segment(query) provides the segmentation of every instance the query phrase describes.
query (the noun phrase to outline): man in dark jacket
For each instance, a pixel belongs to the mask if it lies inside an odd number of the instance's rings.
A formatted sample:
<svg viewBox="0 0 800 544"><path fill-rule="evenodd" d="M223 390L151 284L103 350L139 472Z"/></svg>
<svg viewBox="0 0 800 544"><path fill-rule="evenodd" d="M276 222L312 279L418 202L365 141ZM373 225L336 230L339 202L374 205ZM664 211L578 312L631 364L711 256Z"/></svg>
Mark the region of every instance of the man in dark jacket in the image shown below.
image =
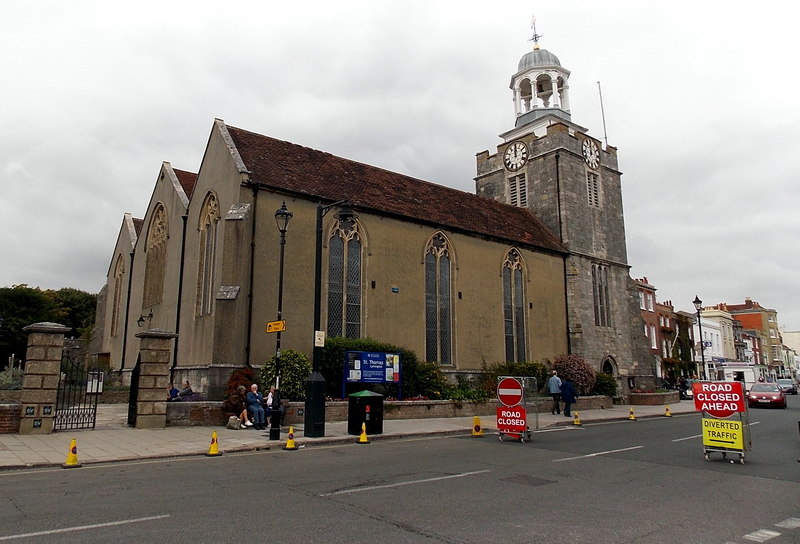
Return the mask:
<svg viewBox="0 0 800 544"><path fill-rule="evenodd" d="M564 415L567 417L571 417L571 405L577 401L577 395L575 387L567 377L562 378L561 391L561 399L564 403Z"/></svg>

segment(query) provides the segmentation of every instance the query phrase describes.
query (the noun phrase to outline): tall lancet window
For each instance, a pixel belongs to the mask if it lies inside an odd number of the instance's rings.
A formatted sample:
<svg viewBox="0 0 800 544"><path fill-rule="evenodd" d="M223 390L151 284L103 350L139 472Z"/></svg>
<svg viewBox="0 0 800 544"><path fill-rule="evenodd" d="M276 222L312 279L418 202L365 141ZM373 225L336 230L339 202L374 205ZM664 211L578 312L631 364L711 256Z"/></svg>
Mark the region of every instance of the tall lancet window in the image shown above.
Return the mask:
<svg viewBox="0 0 800 544"><path fill-rule="evenodd" d="M206 197L201 210L198 223L199 237L198 270L196 305L196 316L210 315L213 311L214 303L215 269L218 233L218 227L220 219L219 206L217 198L213 193L209 193Z"/></svg>
<svg viewBox="0 0 800 544"><path fill-rule="evenodd" d="M328 323L327 332L328 336L342 336L348 338L359 338L361 334L362 268L362 244L358 221L352 219L337 222L329 240L328 293Z"/></svg>
<svg viewBox="0 0 800 544"><path fill-rule="evenodd" d="M595 325L600 326L607 327L612 325L611 320L611 316L607 267L599 264L593 264L591 272L592 276L593 297L594 301Z"/></svg>
<svg viewBox="0 0 800 544"><path fill-rule="evenodd" d="M451 285L452 280L451 269L451 251L448 240L442 232L437 232L431 239L427 246L425 256L425 304L426 336L426 360L446 365L453 364L452 349L452 321L453 315L452 308Z"/></svg>
<svg viewBox="0 0 800 544"><path fill-rule="evenodd" d="M119 332L122 308L121 309L123 287L124 283L123 279L125 274L125 265L122 254L117 256L113 274L113 283L114 287L112 303L111 336L117 336Z"/></svg>
<svg viewBox="0 0 800 544"><path fill-rule="evenodd" d="M526 358L526 350L524 286L524 273L520 252L513 247L507 254L503 264L502 276L503 290L504 332L506 362L524 362Z"/></svg>
<svg viewBox="0 0 800 544"><path fill-rule="evenodd" d="M144 289L142 305L146 307L162 302L166 259L166 245L169 234L168 220L164 206L159 202L153 213L148 230L145 249L146 253Z"/></svg>

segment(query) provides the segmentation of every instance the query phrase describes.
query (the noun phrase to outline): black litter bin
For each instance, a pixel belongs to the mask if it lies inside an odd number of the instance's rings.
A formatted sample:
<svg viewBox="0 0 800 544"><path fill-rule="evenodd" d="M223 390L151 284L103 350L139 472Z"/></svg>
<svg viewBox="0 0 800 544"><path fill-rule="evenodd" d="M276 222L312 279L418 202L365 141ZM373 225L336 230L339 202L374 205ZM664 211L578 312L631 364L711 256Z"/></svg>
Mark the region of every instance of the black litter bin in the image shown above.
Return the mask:
<svg viewBox="0 0 800 544"><path fill-rule="evenodd" d="M383 434L383 395L369 391L362 391L349 395L348 418L348 433L352 435L360 435L362 430L362 424L364 424L367 435Z"/></svg>

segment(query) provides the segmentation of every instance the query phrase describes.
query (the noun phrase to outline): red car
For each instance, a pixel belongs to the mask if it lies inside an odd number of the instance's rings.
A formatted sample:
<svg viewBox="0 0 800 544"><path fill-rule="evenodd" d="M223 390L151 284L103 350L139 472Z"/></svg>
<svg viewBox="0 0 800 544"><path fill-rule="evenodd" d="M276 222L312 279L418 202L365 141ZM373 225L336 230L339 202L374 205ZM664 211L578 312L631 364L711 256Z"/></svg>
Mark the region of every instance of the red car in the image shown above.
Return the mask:
<svg viewBox="0 0 800 544"><path fill-rule="evenodd" d="M752 385L747 395L748 407L763 406L776 406L782 408L787 408L787 402L786 396L781 387L775 383L757 383Z"/></svg>

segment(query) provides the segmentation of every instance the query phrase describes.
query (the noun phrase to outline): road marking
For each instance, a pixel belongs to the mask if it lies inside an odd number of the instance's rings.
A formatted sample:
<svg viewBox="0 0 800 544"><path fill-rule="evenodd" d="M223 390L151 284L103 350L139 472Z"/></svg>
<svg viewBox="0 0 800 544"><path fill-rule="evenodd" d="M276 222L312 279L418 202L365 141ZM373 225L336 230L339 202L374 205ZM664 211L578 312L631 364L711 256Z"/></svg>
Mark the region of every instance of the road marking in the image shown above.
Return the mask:
<svg viewBox="0 0 800 544"><path fill-rule="evenodd" d="M701 437L702 437L702 434L697 434L699 435L695 435L687 437L677 439L673 439L672 442L677 442L694 439Z"/></svg>
<svg viewBox="0 0 800 544"><path fill-rule="evenodd" d="M329 493L318 495L321 497L366 491L398 487L408 485L463 477L490 472L490 470L481 470L451 475L419 480L410 481L384 485L363 487L341 490Z"/></svg>
<svg viewBox="0 0 800 544"><path fill-rule="evenodd" d="M781 533L774 531L766 529L762 529L746 534L742 538L756 542L764 542L771 539L781 535Z"/></svg>
<svg viewBox="0 0 800 544"><path fill-rule="evenodd" d="M23 533L14 535L9 535L0 537L0 541L27 538L37 536L50 535L99 528L123 525L147 521L151 521L170 517L170 515L159 515L140 518L95 524L71 527L27 533Z"/></svg>
<svg viewBox="0 0 800 544"><path fill-rule="evenodd" d="M621 452L633 450L642 448L645 446L633 446L635 447L623 448L624 449L611 450L584 455L566 458L556 459L552 462L556 462L588 458L603 455Z"/></svg>
<svg viewBox="0 0 800 544"><path fill-rule="evenodd" d="M789 518L781 522L775 524L775 526L788 529L793 529L800 528L800 518Z"/></svg>

